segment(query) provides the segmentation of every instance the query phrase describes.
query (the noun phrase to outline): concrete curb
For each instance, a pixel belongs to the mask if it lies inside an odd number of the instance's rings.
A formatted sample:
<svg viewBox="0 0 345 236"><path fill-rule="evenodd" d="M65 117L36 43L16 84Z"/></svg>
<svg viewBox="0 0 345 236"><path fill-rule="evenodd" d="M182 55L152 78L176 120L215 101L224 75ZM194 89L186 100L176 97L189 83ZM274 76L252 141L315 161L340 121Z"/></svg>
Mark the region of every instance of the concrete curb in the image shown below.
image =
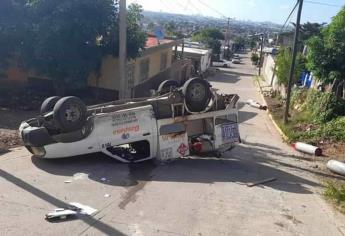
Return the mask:
<svg viewBox="0 0 345 236"><path fill-rule="evenodd" d="M276 129L281 136L284 141L284 142L289 143L289 139L281 129L274 119L270 112L268 108L267 109L268 117L269 117ZM259 88L259 92L262 100L265 105L267 105L266 99L264 98L261 86L259 80L255 81L255 83Z"/></svg>

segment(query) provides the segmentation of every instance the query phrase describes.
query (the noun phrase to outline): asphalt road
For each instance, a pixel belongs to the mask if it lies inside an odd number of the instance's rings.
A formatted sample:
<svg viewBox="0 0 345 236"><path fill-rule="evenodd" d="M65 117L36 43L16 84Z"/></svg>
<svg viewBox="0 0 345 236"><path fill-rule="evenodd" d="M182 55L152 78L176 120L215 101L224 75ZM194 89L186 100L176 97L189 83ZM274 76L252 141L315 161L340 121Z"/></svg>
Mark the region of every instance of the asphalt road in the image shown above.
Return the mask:
<svg viewBox="0 0 345 236"><path fill-rule="evenodd" d="M309 170L313 162L301 160L299 155L283 142L265 112L245 105L245 101L250 98L261 102L261 98L253 82L252 76L255 72L246 55L240 55L244 58L242 64L225 69L210 79L214 87L219 88L222 92L237 93L241 96L240 111L240 130L243 143L219 159L191 157L166 164L150 162L132 165L121 164L104 156L96 155L60 160L42 160L32 157L21 147L0 156L0 235L132 235L136 236L151 235L294 235L345 235L344 217L333 210L331 206L325 202L320 194L321 190L317 175L324 175L316 170ZM79 202L100 210L93 218L87 216L61 222L51 223L44 220L44 215L52 209L65 206L69 202ZM253 187L247 187L247 183L267 179L276 177L277 181ZM103 196L110 193L110 197ZM71 179L70 183L64 182Z"/></svg>

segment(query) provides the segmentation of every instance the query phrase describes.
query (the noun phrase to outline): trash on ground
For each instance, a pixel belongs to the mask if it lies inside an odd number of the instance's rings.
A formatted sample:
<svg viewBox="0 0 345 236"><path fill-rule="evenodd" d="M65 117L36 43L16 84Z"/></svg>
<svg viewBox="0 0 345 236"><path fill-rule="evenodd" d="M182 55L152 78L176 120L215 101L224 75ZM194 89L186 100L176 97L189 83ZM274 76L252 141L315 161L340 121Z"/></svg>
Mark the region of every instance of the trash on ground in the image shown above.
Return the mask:
<svg viewBox="0 0 345 236"><path fill-rule="evenodd" d="M75 202L70 202L69 205L70 205L70 209L76 211L81 214L88 215L92 215L97 212L97 209L92 208L92 207Z"/></svg>
<svg viewBox="0 0 345 236"><path fill-rule="evenodd" d="M68 217L74 216L78 213L77 212L72 210L62 208L59 208L55 209L51 212L47 213L45 216L47 220L61 219L66 219Z"/></svg>
<svg viewBox="0 0 345 236"><path fill-rule="evenodd" d="M322 149L318 147L308 144L300 142L297 142L293 144L292 143L292 147L296 150L309 154L317 156L321 156L322 154Z"/></svg>
<svg viewBox="0 0 345 236"><path fill-rule="evenodd" d="M105 182L107 180L104 176L102 179L101 177L101 181Z"/></svg>
<svg viewBox="0 0 345 236"><path fill-rule="evenodd" d="M262 105L259 103L251 99L248 99L246 103L252 107L253 107L263 110L267 110L267 106L266 105Z"/></svg>
<svg viewBox="0 0 345 236"><path fill-rule="evenodd" d="M65 180L64 183L71 183L73 181L69 180Z"/></svg>
<svg viewBox="0 0 345 236"><path fill-rule="evenodd" d="M77 173L73 175L73 179L75 180L79 180L86 179L88 178L88 174L84 173Z"/></svg>
<svg viewBox="0 0 345 236"><path fill-rule="evenodd" d="M107 198L111 196L110 194L105 194L104 197Z"/></svg>
<svg viewBox="0 0 345 236"><path fill-rule="evenodd" d="M258 185L267 183L272 182L278 179L274 178L269 178L267 179L266 179L259 181L247 184L247 187L253 187Z"/></svg>
<svg viewBox="0 0 345 236"><path fill-rule="evenodd" d="M345 176L345 163L343 162L342 162L335 160L329 160L327 163L327 168L331 170L331 171L340 175L341 175Z"/></svg>

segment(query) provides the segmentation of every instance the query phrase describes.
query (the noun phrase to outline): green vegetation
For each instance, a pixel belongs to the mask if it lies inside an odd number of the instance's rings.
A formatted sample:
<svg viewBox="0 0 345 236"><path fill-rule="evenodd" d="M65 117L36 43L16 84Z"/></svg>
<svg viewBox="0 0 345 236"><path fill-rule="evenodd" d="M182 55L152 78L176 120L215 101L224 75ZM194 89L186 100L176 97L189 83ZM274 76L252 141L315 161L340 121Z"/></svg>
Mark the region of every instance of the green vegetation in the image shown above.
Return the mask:
<svg viewBox="0 0 345 236"><path fill-rule="evenodd" d="M330 142L345 141L345 101L338 101L332 93L325 93L313 90L295 89L292 94L291 103L291 121L287 124L283 124L282 119L279 114L275 116L276 120L283 131L287 136L291 142L300 141L316 144L322 141Z"/></svg>
<svg viewBox="0 0 345 236"><path fill-rule="evenodd" d="M325 198L332 201L337 204L340 208L343 213L345 210L345 185L343 184L332 182L327 182L326 185L324 193Z"/></svg>
<svg viewBox="0 0 345 236"><path fill-rule="evenodd" d="M118 55L119 48L118 37L118 1L108 0L5 0L0 9L0 44L8 46L0 48L0 57L2 61L14 60L23 66L32 69L45 76L52 78L58 93L62 94L66 87L84 87L88 76L92 72L99 72L103 56L109 55ZM146 34L141 29L138 23L142 18L140 5L134 4L128 7L127 30L127 47L128 57L135 58L145 46Z"/></svg>
<svg viewBox="0 0 345 236"><path fill-rule="evenodd" d="M278 83L287 87L288 84L290 67L292 59L292 53L290 49L288 48L281 48L277 57L276 62L276 72L275 70L278 79ZM293 81L296 82L300 76L301 73L305 67L305 58L300 54L302 53L298 53L296 61L296 64L294 73L293 77Z"/></svg>
<svg viewBox="0 0 345 236"><path fill-rule="evenodd" d="M223 34L219 29L213 28L208 28L197 32L192 36L192 40L195 41L201 42L205 44L210 48L212 49L213 53L219 57L219 55L221 51L221 44L219 40L223 40L224 39L224 35Z"/></svg>
<svg viewBox="0 0 345 236"><path fill-rule="evenodd" d="M257 65L259 60L260 59L258 54L256 53L252 53L251 56L251 60L253 65Z"/></svg>
<svg viewBox="0 0 345 236"><path fill-rule="evenodd" d="M319 36L312 37L308 42L309 49L307 58L308 60L307 66L319 79L321 81L327 84L328 83L333 84L332 91L336 94L337 98L341 92L338 86L345 82L345 40L344 42L345 34L345 7L343 7L337 15L333 18L331 23L321 30L321 35Z"/></svg>

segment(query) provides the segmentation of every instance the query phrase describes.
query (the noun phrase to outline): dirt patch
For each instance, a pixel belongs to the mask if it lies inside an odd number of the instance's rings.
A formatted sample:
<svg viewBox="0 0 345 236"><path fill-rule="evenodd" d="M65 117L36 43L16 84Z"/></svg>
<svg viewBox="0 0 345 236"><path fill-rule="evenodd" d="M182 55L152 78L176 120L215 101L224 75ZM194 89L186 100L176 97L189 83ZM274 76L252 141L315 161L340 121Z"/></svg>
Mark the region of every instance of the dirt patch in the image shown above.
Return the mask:
<svg viewBox="0 0 345 236"><path fill-rule="evenodd" d="M345 142L330 142L326 140L322 140L324 141L320 141L317 145L323 150L323 153L326 158L323 157L319 160L327 161L330 159L340 160L341 161L345 161ZM278 121L283 119L284 109L284 104L281 100L276 97L265 96L265 99L269 110L275 120ZM313 124L296 123L293 127L293 130L301 132L307 132L318 129L317 125ZM291 116L293 117L295 116L294 111L291 111Z"/></svg>
<svg viewBox="0 0 345 236"><path fill-rule="evenodd" d="M19 136L18 129L20 125L21 122L25 120L33 117L37 115L38 113L39 112L35 111L11 110L7 108L0 107L0 151L4 152L9 149L15 147L22 145L22 142L20 137Z"/></svg>

